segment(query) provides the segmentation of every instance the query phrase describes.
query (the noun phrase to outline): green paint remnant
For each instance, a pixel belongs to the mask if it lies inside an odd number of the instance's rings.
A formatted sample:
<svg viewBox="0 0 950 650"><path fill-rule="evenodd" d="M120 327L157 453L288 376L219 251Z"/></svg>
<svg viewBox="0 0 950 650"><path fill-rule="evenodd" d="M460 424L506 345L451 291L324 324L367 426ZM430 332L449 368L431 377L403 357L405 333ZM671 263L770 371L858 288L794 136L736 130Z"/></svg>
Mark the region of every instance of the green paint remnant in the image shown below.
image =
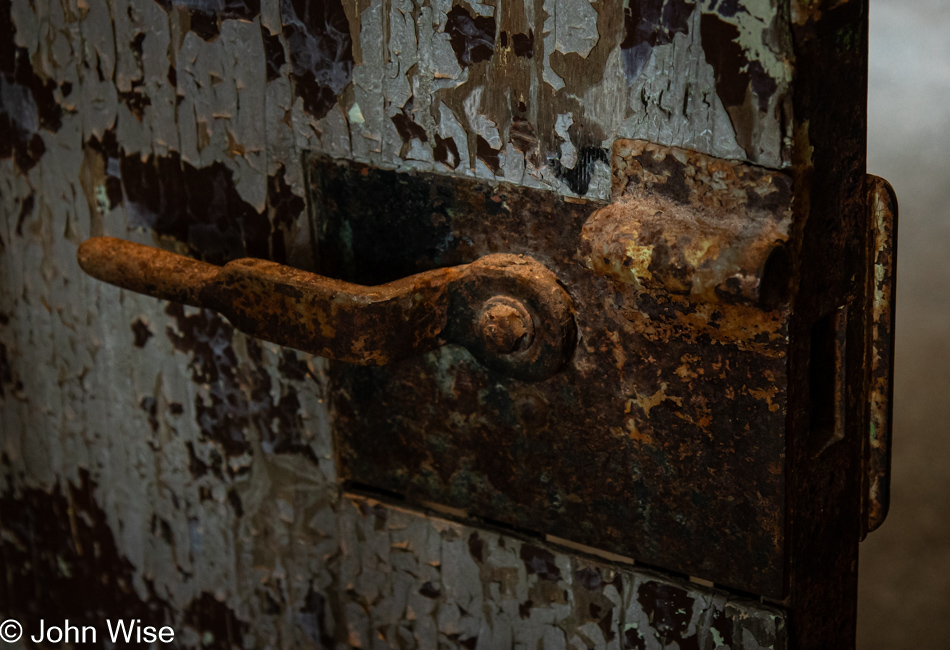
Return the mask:
<svg viewBox="0 0 950 650"><path fill-rule="evenodd" d="M95 188L95 194L97 209L101 215L105 215L111 210L111 206L106 188L104 184L98 184Z"/></svg>
<svg viewBox="0 0 950 650"><path fill-rule="evenodd" d="M641 640L644 640L644 635L639 629L638 623L629 623L624 625L623 631L625 633L631 630L635 630L638 638Z"/></svg>
<svg viewBox="0 0 950 650"><path fill-rule="evenodd" d="M784 29L776 3L772 0L747 0L743 4L743 10L730 17L719 16L720 20L733 24L738 30L736 41L742 48L749 62L756 61L762 66L768 76L780 84L790 84L792 74L791 67L787 59L776 52L770 44L773 37ZM800 4L809 4L808 0Z"/></svg>
<svg viewBox="0 0 950 650"><path fill-rule="evenodd" d="M714 643L714 648L725 647L724 639L715 627L711 627L710 630Z"/></svg>

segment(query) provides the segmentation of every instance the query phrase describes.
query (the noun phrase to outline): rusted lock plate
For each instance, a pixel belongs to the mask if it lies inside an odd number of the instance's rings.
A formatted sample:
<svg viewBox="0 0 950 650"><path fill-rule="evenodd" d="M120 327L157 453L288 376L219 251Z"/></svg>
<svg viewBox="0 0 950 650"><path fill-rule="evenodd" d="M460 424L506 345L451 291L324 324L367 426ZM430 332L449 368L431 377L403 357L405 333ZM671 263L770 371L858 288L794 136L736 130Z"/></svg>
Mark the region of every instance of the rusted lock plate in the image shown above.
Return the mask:
<svg viewBox="0 0 950 650"><path fill-rule="evenodd" d="M783 174L635 141L619 141L613 151L614 203L584 201L516 186L384 170L321 158L311 161L312 194L321 274L363 284L378 284L425 270L466 263L493 252L531 255L552 270L573 298L579 342L568 367L546 381L530 382L505 377L480 365L462 348L451 346L385 367L359 367L331 362L331 402L341 477L350 485L396 494L412 503L434 502L466 511L472 517L556 536L766 596L781 597L783 588L787 311L784 242L789 237L791 184Z"/></svg>

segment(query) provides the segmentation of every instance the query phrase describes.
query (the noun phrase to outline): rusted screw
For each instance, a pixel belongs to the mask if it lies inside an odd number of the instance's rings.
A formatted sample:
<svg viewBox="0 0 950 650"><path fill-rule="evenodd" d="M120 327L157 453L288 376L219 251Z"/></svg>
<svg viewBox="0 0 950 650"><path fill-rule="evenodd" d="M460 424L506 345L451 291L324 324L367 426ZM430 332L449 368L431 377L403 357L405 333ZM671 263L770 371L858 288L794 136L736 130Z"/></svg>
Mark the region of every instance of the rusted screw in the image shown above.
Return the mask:
<svg viewBox="0 0 950 650"><path fill-rule="evenodd" d="M530 315L525 307L518 301L512 298L499 296L492 298L486 302L482 311L479 324L483 339L489 351L499 354L508 354L529 348L533 335L533 323Z"/></svg>

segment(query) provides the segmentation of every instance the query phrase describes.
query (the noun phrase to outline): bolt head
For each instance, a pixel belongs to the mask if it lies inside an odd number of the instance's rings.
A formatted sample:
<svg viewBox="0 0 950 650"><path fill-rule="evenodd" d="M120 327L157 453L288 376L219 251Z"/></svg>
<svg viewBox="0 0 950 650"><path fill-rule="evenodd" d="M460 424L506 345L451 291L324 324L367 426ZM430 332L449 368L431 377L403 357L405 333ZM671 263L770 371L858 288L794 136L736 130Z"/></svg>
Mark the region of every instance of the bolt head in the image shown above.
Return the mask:
<svg viewBox="0 0 950 650"><path fill-rule="evenodd" d="M528 348L533 337L533 325L531 317L527 310L519 301L506 297L496 297L489 300L485 305L481 313L479 326L483 340L488 350L498 354L510 354Z"/></svg>

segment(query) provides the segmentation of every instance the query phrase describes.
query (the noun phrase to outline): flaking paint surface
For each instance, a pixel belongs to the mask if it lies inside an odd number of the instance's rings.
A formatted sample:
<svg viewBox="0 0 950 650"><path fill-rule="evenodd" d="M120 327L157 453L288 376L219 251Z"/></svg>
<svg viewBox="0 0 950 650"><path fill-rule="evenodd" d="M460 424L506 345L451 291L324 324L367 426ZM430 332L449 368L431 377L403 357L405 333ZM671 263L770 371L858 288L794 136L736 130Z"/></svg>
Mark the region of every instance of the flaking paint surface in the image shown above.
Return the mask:
<svg viewBox="0 0 950 650"><path fill-rule="evenodd" d="M0 278L0 462L4 476L2 556L18 577L2 587L0 609L30 621L53 612L92 618L123 594L122 612L175 625L182 647L521 647L692 647L679 638L697 639L695 647L782 648L782 616L697 586L674 584L641 571L605 568L564 552L338 493L327 418L323 361L248 339L211 313L156 301L98 283L78 272L74 248L90 235L109 234L215 260L251 253L309 269L314 245L302 202L307 181L300 154L307 149L390 167L489 177L570 192L607 196L611 183L605 150L618 133L782 167L785 155L744 150L718 94L715 67L693 55L704 8L688 12L688 27L656 42L637 76L625 73L620 8L578 0L501 4L362 0L343 3L115 0L4 0L0 2L0 95ZM70 582L101 574L116 575L115 587L93 594L76 609ZM753 136L770 153L784 135L770 104ZM673 592L694 602L689 620L667 609ZM38 574L56 588L32 594L17 587ZM565 35L563 25L596 14L598 26ZM738 28L749 57L773 56L749 45L755 38ZM453 10L460 38L447 28ZM40 553L19 561L33 544Z"/></svg>
<svg viewBox="0 0 950 650"><path fill-rule="evenodd" d="M419 6L405 0L361 4L359 36L352 29L353 51L361 54L353 70L353 84L314 126L334 146L322 148L329 153L386 167L498 179L567 193L606 198L609 194L608 150L616 137L638 138L777 168L788 164L787 141L790 118L787 91L790 80L789 50L780 2L761 0L739 11L729 3L646 0L625 7L620 3L591 4L588 0L541 0L498 4L497 8L444 0ZM367 49L363 42L384 45Z"/></svg>

